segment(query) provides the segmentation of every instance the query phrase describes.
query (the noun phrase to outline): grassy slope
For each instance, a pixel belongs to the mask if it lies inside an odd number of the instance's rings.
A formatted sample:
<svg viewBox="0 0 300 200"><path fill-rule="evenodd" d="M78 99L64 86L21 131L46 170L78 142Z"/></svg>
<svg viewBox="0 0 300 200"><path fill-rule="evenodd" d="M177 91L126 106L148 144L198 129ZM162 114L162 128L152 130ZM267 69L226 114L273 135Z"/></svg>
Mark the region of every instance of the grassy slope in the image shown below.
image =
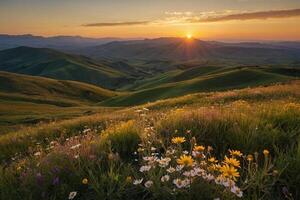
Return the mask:
<svg viewBox="0 0 300 200"><path fill-rule="evenodd" d="M2 129L0 133L6 131L4 129L17 125L31 123L35 123L46 120L73 117L82 115L83 113L90 114L99 109L91 106L96 103L119 94L118 93L92 85L73 81L61 81L47 78L17 74L5 72L0 72L0 126Z"/></svg>
<svg viewBox="0 0 300 200"><path fill-rule="evenodd" d="M122 84L127 83L131 78L122 72L86 57L67 54L50 49L23 47L19 47L17 48L0 51L0 70L24 74L49 77L55 79L72 80L84 82L109 88L115 88Z"/></svg>
<svg viewBox="0 0 300 200"><path fill-rule="evenodd" d="M121 95L103 102L102 105L113 106L125 106L145 103L147 102L179 96L191 93L202 92L227 90L239 88L258 86L258 85L267 84L286 81L292 79L292 77L266 72L260 70L247 68L240 69L236 69L232 70L225 69L220 69L219 73L213 73L209 75L184 81L163 84L160 86L131 93L125 95ZM182 79L182 74L178 74L174 76Z"/></svg>
<svg viewBox="0 0 300 200"><path fill-rule="evenodd" d="M9 134L0 136L0 151L1 159L7 159L16 154L25 156L25 160L16 161L9 167L5 166L0 173L0 184L4 189L0 193L4 199L21 199L28 196L28 199L36 199L45 189L53 199L66 199L70 191L78 191L81 198L136 199L141 194L132 189L131 185L124 188L112 181L111 174L118 177L118 183L125 181L127 176L132 176L136 168L126 169L127 162L132 157L121 157L121 166L109 168L108 172L105 171L106 162L102 163L97 159L89 159L85 160L85 156L94 155L107 161L106 155L111 153L111 149L107 149L101 144L106 141L131 155L137 147L132 145L130 134L137 132L142 138L145 134L142 121L151 121L158 136L157 140L164 139L169 140L175 134L184 134L189 129L202 145L212 145L216 156L221 158L229 148L241 150L245 155L258 151L261 156L263 148L269 149L276 165L276 169L280 171L280 180L266 199L281 199L281 187L286 186L293 195L294 199L299 199L299 178L298 173L300 169L299 136L300 104L300 81L287 84L237 90L224 92L200 93L162 101L109 113L55 123L45 124L38 127L28 128ZM20 165L26 169L26 163L33 163L36 159L38 163L45 163L37 167L30 164L29 168L34 168L32 174L27 174L28 180L21 184L15 169ZM35 178L37 171L48 177L44 182L47 187L37 187L37 182ZM84 137L78 140L69 136L84 135L81 131L88 127L96 131L89 132L95 137ZM62 144L49 152L40 149L48 147L49 141L57 141ZM194 191L196 197L193 199L201 199L208 191L201 187ZM54 174L50 171L55 167L67 167L69 173ZM114 126L129 119L135 119L134 128L123 126ZM145 107L151 109L142 118L135 110ZM90 180L88 190L80 184L84 176ZM56 175L60 177L61 184L53 187L53 179ZM83 147L74 152L69 148L79 142ZM43 151L40 158L31 154L38 151ZM99 137L99 131L104 135L110 133L110 137ZM82 159L77 160L72 157L79 154ZM123 136L114 135L116 131ZM107 190L114 191L107 195ZM130 166L136 165L130 161ZM53 191L60 191L59 195ZM174 109L182 106L183 109ZM249 197L245 199L256 199ZM175 197L169 199L180 199Z"/></svg>

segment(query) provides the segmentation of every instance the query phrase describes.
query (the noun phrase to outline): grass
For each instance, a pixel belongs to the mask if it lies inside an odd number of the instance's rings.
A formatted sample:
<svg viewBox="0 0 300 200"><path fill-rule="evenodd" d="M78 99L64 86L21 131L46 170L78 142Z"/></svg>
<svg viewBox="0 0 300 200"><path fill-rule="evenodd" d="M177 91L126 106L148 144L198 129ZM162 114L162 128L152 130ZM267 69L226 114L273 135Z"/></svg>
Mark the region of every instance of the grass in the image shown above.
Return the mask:
<svg viewBox="0 0 300 200"><path fill-rule="evenodd" d="M180 96L188 94L200 92L219 91L229 90L248 87L253 87L261 85L266 85L279 82L283 82L294 79L293 77L275 74L255 69L249 68L242 68L238 69L235 69L215 74L208 75L188 80L164 84L160 85L160 86L148 89L140 90L139 91L117 96L117 97L109 99L101 103L101 105L110 106L130 106L154 101L169 98Z"/></svg>
<svg viewBox="0 0 300 200"><path fill-rule="evenodd" d="M133 80L132 78L126 74L118 70L116 70L102 63L83 56L74 55L63 53L55 50L43 48L17 47L18 48L9 49L0 51L0 70L5 71L30 75L47 77L57 79L78 81L100 86L111 89L116 88Z"/></svg>
<svg viewBox="0 0 300 200"><path fill-rule="evenodd" d="M135 152L141 144L148 147L157 147L154 151L163 154L165 149L170 145L170 139L175 136L183 136L187 138L195 137L199 145L212 146L214 150L214 156L221 160L230 148L240 150L246 155L257 151L261 156L264 149L269 149L272 165L277 171L275 182L271 182L262 174L263 164L255 173L255 177L250 189L244 189L244 199L299 199L300 180L298 174L300 167L300 92L300 85L299 80L285 84L221 92L199 93L176 98L163 100L139 106L108 111L104 113L57 122L47 123L34 127L29 127L0 136L0 153L1 157L0 180L0 199L67 199L71 191L77 191L76 199L160 199L163 188L157 190L133 185L132 181L142 174L138 171L139 164L136 160L138 156ZM209 199L219 197L223 199L236 199L225 192L218 190L214 185L199 181L191 189L167 196L170 199ZM241 179L237 184L242 184L246 177L245 168L246 164L241 163ZM257 163L263 163L263 157L259 157ZM86 178L88 183L81 182ZM253 71L254 76L259 75Z"/></svg>
<svg viewBox="0 0 300 200"><path fill-rule="evenodd" d="M10 130L14 130L23 125L30 125L47 121L52 121L77 117L84 115L90 115L105 109L93 106L94 104L119 94L119 93L88 84L72 81L55 80L47 78L10 73L6 72L0 72L0 128L1 126L0 134Z"/></svg>

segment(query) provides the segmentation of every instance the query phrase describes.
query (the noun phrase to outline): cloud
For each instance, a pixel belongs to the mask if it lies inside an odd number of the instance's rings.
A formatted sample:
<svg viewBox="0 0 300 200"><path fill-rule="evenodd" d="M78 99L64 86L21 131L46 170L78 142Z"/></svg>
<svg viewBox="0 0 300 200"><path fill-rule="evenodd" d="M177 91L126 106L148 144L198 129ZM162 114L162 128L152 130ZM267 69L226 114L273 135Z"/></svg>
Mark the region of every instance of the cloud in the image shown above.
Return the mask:
<svg viewBox="0 0 300 200"><path fill-rule="evenodd" d="M150 23L150 21L129 21L127 22L104 22L96 23L84 24L81 26L90 27L99 27L116 26L127 26L142 25L146 25Z"/></svg>
<svg viewBox="0 0 300 200"><path fill-rule="evenodd" d="M243 12L232 10L228 10L220 12L211 11L207 12L203 12L196 14L192 12L188 11L184 12L175 12L177 11L169 12L165 12L166 17L150 21L135 21L113 22L105 22L84 24L81 26L90 27L100 27L121 26L125 26L148 25L167 25L165 24L174 25L186 24L201 23L209 23L225 21L240 20L263 20L277 18L286 18L300 16L300 9L292 9L288 10L274 10L254 12Z"/></svg>
<svg viewBox="0 0 300 200"><path fill-rule="evenodd" d="M192 18L187 20L187 22L194 23L203 23L224 21L239 20L250 20L259 19L264 20L262 19L280 18L284 18L300 16L300 9L293 9L289 10L274 10L257 12L253 12L241 13L225 15L217 16L208 16L205 18Z"/></svg>

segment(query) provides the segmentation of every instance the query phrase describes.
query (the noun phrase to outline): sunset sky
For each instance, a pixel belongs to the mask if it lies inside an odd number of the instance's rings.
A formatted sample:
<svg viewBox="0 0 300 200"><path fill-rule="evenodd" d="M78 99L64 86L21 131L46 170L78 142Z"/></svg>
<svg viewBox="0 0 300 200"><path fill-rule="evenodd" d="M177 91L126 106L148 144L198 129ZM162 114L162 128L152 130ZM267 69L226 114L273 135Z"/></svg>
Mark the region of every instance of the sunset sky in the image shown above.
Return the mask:
<svg viewBox="0 0 300 200"><path fill-rule="evenodd" d="M0 0L0 33L5 34L30 34L47 36L60 35L77 35L91 37L104 37L141 38L145 37L149 38L169 36L183 37L189 34L195 37L207 40L300 40L300 0L188 0L106 0Z"/></svg>

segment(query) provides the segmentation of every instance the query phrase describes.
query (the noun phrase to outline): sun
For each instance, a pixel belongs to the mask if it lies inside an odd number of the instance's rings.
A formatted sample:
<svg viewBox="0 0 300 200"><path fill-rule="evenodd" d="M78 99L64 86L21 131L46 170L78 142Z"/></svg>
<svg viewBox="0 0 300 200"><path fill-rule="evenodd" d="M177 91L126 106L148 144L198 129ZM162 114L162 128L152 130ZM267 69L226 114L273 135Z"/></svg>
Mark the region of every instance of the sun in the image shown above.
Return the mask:
<svg viewBox="0 0 300 200"><path fill-rule="evenodd" d="M191 39L193 36L191 34L187 34L186 37L187 39Z"/></svg>

